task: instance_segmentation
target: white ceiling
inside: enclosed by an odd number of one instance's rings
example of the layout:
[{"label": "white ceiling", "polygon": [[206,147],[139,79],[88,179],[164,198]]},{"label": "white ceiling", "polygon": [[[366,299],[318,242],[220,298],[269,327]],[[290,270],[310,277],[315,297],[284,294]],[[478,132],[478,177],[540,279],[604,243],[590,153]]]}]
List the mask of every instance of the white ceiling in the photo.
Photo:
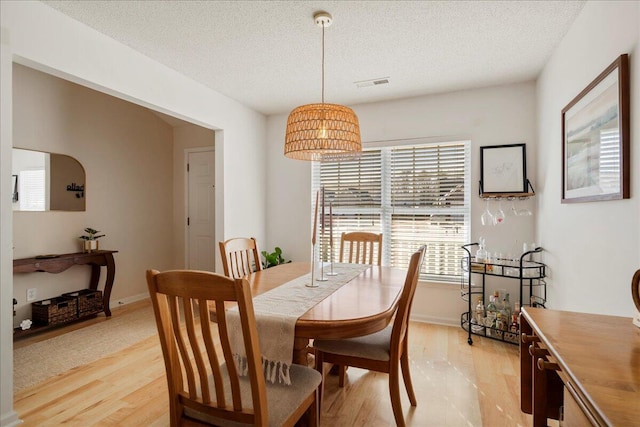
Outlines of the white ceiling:
[{"label": "white ceiling", "polygon": [[[531,80],[535,78],[584,5],[583,1],[63,1],[44,0],[46,4],[205,85],[267,115],[287,112],[299,105],[321,101],[321,52],[322,29],[313,23],[314,12],[323,10],[333,14],[334,24],[326,29],[325,56],[325,101],[349,105]],[[357,89],[354,82],[389,76],[390,84]]]}]

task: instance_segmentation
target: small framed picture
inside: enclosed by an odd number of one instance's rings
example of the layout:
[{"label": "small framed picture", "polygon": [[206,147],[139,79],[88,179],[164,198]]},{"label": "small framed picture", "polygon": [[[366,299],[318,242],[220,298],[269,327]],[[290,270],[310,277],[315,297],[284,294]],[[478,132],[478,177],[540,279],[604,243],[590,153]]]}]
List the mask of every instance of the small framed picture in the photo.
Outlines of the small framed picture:
[{"label": "small framed picture", "polygon": [[604,200],[626,199],[630,197],[630,114],[629,77],[628,54],[622,54],[562,110],[562,203],[584,202]]},{"label": "small framed picture", "polygon": [[481,193],[527,193],[526,162],[526,144],[512,144],[510,145],[486,146],[480,147],[481,179]]},{"label": "small framed picture", "polygon": [[18,190],[18,175],[13,174],[15,175],[12,175],[12,203],[16,203],[19,201]]}]

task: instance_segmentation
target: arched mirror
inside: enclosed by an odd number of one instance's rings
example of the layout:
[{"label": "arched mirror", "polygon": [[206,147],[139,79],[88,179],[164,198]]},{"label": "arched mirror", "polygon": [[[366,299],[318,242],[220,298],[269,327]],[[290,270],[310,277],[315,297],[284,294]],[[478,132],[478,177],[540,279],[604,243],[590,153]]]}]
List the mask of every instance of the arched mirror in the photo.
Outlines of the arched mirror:
[{"label": "arched mirror", "polygon": [[85,172],[82,164],[72,157],[60,154],[14,148],[12,152],[12,205],[14,211],[85,211]]}]

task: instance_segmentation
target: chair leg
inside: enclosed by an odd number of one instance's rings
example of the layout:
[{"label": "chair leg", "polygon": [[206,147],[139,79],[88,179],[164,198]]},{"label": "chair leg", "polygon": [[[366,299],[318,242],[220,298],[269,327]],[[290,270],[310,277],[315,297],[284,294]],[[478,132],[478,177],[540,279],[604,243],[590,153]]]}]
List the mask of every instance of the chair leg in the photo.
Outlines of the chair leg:
[{"label": "chair leg", "polygon": [[320,400],[319,395],[319,391],[318,389],[314,391],[315,397],[308,411],[308,423],[309,427],[319,427],[319,417],[320,413],[319,406]]},{"label": "chair leg", "polygon": [[318,388],[317,401],[317,405],[318,415],[322,414],[321,413],[321,409],[323,393],[323,387],[325,378],[323,368],[323,362],[324,354],[316,349],[315,354],[315,369],[322,375],[322,380]]},{"label": "chair leg", "polygon": [[344,383],[346,371],[346,365],[339,365],[338,367],[339,383],[339,387],[344,387]]},{"label": "chair leg", "polygon": [[413,388],[410,374],[408,354],[405,350],[401,358],[401,365],[404,382],[407,393],[412,406],[417,406],[417,402]]},{"label": "chair leg", "polygon": [[177,427],[181,425],[183,420],[184,412],[184,407],[180,403],[178,399],[177,393],[174,393],[170,398],[170,427]]},{"label": "chair leg", "polygon": [[402,408],[399,389],[399,380],[398,363],[392,363],[389,374],[389,387],[391,402],[395,420],[398,427],[405,427],[404,416],[403,418]]}]

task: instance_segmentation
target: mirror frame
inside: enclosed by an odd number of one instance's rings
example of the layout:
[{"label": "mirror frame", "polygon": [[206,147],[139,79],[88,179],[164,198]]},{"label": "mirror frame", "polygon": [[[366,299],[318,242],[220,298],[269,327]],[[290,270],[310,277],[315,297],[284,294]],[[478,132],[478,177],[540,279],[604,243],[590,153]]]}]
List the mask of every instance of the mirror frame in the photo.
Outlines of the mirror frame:
[{"label": "mirror frame", "polygon": [[[12,200],[13,212],[82,212],[86,211],[86,170],[80,161],[70,155],[26,148],[18,147],[12,147]],[[45,179],[45,197],[45,208],[40,210],[25,210],[16,205],[24,196],[19,194],[20,178],[18,171],[14,170],[15,162],[15,150],[19,150],[27,152],[40,153],[50,156],[45,162],[49,167],[49,175]],[[51,165],[53,161],[54,165],[58,160],[62,160],[72,162],[74,168],[78,167],[71,176],[64,176],[70,171],[71,167],[60,169],[58,173],[51,175]],[[53,181],[56,188],[53,192],[50,187]],[[69,192],[74,195],[70,197],[66,194]],[[82,199],[82,203],[75,200]]]}]

